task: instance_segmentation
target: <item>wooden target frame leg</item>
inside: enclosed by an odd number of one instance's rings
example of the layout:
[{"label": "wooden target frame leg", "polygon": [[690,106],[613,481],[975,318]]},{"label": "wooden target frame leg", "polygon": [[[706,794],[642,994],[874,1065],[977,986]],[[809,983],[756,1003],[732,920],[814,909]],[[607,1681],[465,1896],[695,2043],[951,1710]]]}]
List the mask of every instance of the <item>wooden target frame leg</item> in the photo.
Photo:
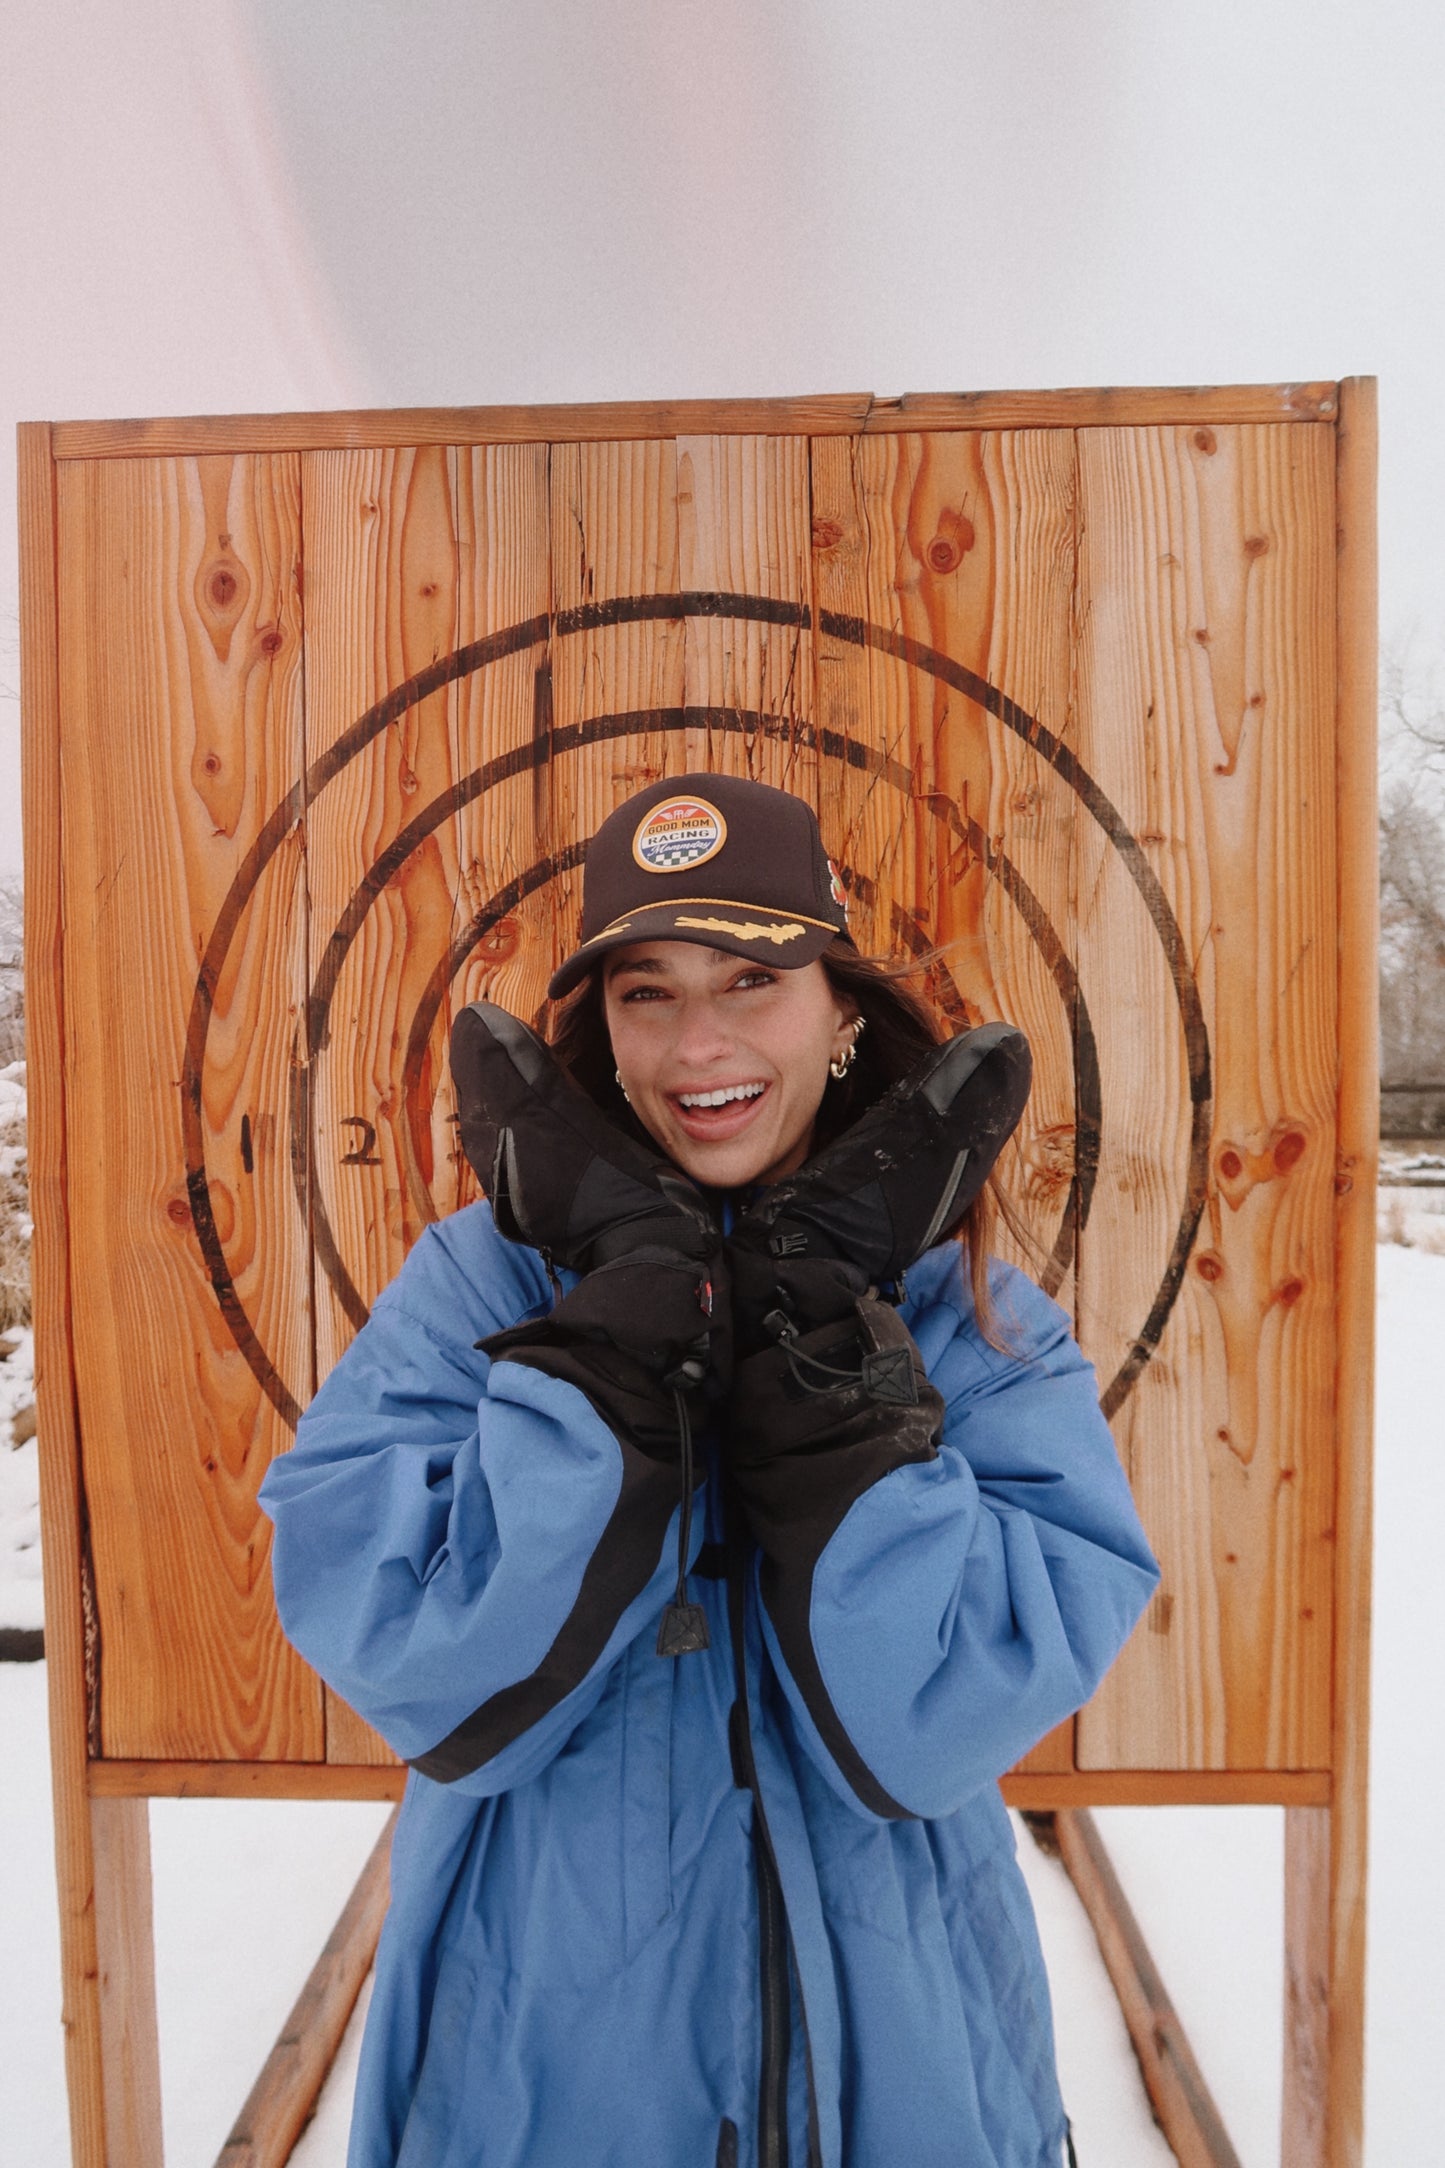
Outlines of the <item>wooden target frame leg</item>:
[{"label": "wooden target frame leg", "polygon": [[1310,2168],[1327,2163],[1327,2096],[1330,2061],[1331,2005],[1329,1961],[1331,1808],[1286,1809],[1285,1874],[1284,2080],[1282,2110],[1282,2159]]},{"label": "wooden target frame leg", "polygon": [[1289,2168],[1358,2168],[1363,2156],[1364,2027],[1364,1835],[1347,1804],[1328,1808],[1308,1807],[1286,1809],[1284,2070],[1281,2161]]},{"label": "wooden target frame leg", "polygon": [[[1059,1854],[1089,1918],[1127,2026],[1156,2121],[1182,2168],[1241,2168],[1240,2161],[1088,1808],[1057,1810],[1052,1818]],[[1284,2160],[1296,2168],[1294,2157],[1286,2151]]]},{"label": "wooden target frame leg", "polygon": [[161,2091],[152,1916],[152,1890],[148,1801],[143,1798],[91,1798],[90,1817],[93,1850],[99,2018],[107,2168],[160,2168],[163,2158]]}]

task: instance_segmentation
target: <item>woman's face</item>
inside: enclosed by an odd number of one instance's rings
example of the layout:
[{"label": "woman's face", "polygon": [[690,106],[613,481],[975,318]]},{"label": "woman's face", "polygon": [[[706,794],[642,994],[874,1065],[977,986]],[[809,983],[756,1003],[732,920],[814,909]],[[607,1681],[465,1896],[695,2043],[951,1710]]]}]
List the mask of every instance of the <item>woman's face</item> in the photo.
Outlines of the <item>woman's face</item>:
[{"label": "woman's face", "polygon": [[820,961],[785,970],[687,942],[663,940],[626,945],[611,952],[602,964],[605,1013],[615,1061],[633,1110],[666,1155],[696,1182],[721,1189],[777,1180],[803,1163],[810,1148],[814,1120],[827,1080],[828,1067],[851,1043],[856,1015],[835,992]]}]

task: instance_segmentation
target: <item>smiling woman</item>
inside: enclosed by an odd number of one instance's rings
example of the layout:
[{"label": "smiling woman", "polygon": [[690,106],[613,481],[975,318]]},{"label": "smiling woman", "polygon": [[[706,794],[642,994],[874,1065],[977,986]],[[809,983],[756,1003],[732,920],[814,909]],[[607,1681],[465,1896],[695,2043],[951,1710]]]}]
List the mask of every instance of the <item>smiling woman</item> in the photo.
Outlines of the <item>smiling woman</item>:
[{"label": "smiling woman", "polygon": [[668,940],[623,946],[609,955],[602,969],[606,1023],[621,1088],[638,1118],[664,1152],[696,1181],[710,1188],[735,1189],[790,1174],[806,1159],[830,1066],[843,1070],[863,1021],[835,990],[820,959],[790,971],[747,962],[725,951]]},{"label": "smiling woman", "polygon": [[579,944],[552,977],[553,1043],[486,1002],[464,1009],[452,1040],[463,1140],[488,1199],[427,1230],[264,1482],[280,1616],[304,1654],[412,1762],[356,2096],[350,2168],[573,2168],[581,2161],[724,2168],[1061,2168],[1067,2145],[1042,1959],[995,1779],[1094,1690],[1157,1580],[1086,1364],[1056,1306],[986,1251],[984,1184],[1029,1092],[1028,1046],[1002,1022],[941,1040],[931,1013],[892,970],[859,955],[812,809],[780,790],[699,774],[652,786],[612,814],[588,848]]}]

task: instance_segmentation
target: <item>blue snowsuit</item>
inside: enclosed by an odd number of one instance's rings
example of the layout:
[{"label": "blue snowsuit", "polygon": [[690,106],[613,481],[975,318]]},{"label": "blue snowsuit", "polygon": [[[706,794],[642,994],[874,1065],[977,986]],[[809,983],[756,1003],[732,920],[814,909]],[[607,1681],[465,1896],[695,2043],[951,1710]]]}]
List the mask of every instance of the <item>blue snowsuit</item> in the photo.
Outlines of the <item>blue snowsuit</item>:
[{"label": "blue snowsuit", "polygon": [[903,1314],[947,1411],[937,1459],[895,1467],[849,1503],[783,1589],[759,1577],[759,1553],[723,1521],[716,1451],[693,1524],[691,1597],[707,1610],[708,1649],[660,1659],[654,1641],[676,1577],[678,1471],[626,1451],[577,1388],[472,1345],[553,1303],[540,1257],[501,1239],[484,1203],[427,1229],[265,1479],[278,1607],[288,1635],[327,1681],[411,1762],[357,2090],[349,2168],[1058,2168],[1064,2132],[1043,1963],[996,1778],[1094,1691],[1158,1579],[1085,1362],[1058,1307],[1015,1269],[995,1262],[990,1285],[1016,1353],[1002,1356],[980,1336],[956,1244],[933,1249],[910,1271]]}]

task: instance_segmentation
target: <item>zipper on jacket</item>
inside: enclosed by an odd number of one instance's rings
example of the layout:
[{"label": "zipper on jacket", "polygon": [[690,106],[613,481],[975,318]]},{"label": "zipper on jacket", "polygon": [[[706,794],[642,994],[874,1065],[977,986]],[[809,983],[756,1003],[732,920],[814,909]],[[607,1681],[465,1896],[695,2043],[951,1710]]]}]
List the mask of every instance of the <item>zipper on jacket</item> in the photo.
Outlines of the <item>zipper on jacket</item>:
[{"label": "zipper on jacket", "polygon": [[754,1812],[754,1852],[758,1879],[763,2052],[760,2076],[759,2168],[788,2168],[787,2104],[791,2023],[790,1972],[797,1978],[807,2110],[807,2168],[823,2168],[814,2068],[801,1977],[792,1961],[790,1929],[775,1855],[764,1812],[752,1746],[745,1668],[745,1617],[748,1540],[740,1501],[725,1480],[722,1485],[729,1626],[734,1668],[735,1700],[729,1713],[728,1732],[735,1782],[752,1793]]},{"label": "zipper on jacket", "polygon": [[734,1554],[738,1570],[728,1573],[728,1602],[736,1696],[728,1722],[735,1777],[740,1777],[753,1798],[753,1844],[758,1902],[760,1964],[761,2046],[758,2115],[758,2168],[788,2168],[787,2098],[790,2038],[790,2004],[786,1915],[752,1751],[744,1656],[744,1590],[740,1555]]}]

